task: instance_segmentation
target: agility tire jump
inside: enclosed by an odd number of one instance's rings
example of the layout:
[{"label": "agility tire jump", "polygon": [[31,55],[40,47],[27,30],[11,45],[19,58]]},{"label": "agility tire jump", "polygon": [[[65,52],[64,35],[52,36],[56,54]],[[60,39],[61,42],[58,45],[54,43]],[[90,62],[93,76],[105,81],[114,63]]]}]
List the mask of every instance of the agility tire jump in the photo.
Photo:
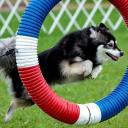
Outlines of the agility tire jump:
[{"label": "agility tire jump", "polygon": [[[38,63],[37,50],[37,46],[39,33],[43,22],[45,18],[49,12],[60,0],[31,0],[28,5],[22,17],[17,34],[16,45],[17,52],[16,55],[17,65],[20,77],[22,81],[29,93],[32,97],[33,101],[44,111],[51,116],[56,119],[69,124],[92,124],[104,121],[114,116],[125,108],[128,104],[128,69],[126,69],[126,71],[122,79],[122,80],[114,91],[113,91],[107,96],[101,100],[97,101],[96,103],[80,104],[75,104],[65,100],[54,93],[48,85],[43,76],[41,73],[40,68]],[[124,19],[128,27],[128,0],[110,0],[110,1],[120,12]]]}]

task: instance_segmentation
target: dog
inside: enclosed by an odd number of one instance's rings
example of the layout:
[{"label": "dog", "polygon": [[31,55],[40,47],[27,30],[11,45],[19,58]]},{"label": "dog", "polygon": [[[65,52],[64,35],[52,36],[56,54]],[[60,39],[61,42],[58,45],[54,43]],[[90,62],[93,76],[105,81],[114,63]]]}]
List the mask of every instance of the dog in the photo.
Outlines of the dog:
[{"label": "dog", "polygon": [[[93,27],[95,26],[91,26],[81,30],[70,33],[65,36],[53,47],[45,51],[38,54],[39,64],[44,77],[50,86],[56,83],[62,83],[67,81],[71,81],[82,80],[86,78],[90,77],[93,79],[97,78],[97,77],[100,73],[102,71],[102,67],[105,62],[110,59],[117,61],[122,55],[123,57],[124,52],[118,48],[116,39],[115,37],[105,25],[106,24],[100,23],[99,26]],[[17,108],[30,106],[34,104],[31,97],[23,85],[20,79],[17,69],[15,56],[15,52],[17,52],[15,48],[16,37],[10,37],[12,38],[2,39],[0,41],[0,69],[6,78],[11,89],[12,95],[12,99],[9,108],[5,117],[5,122],[9,121],[11,118],[13,113]]]}]

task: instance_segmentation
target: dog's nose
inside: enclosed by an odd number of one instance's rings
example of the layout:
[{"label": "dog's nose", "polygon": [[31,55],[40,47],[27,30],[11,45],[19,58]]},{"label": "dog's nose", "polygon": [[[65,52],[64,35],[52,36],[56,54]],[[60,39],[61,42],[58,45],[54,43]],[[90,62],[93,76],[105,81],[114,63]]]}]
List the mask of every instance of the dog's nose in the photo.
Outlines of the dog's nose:
[{"label": "dog's nose", "polygon": [[122,50],[120,53],[120,56],[123,56],[124,54],[124,52]]}]

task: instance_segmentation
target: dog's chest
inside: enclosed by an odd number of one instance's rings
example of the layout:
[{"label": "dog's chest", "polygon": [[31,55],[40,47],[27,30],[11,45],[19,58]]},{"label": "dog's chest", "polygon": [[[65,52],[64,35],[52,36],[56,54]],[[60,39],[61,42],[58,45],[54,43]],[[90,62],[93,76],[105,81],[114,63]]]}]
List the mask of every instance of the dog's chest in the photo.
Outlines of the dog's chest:
[{"label": "dog's chest", "polygon": [[102,64],[104,63],[109,59],[104,56],[106,55],[101,54],[97,54],[96,59],[96,63],[98,64]]}]

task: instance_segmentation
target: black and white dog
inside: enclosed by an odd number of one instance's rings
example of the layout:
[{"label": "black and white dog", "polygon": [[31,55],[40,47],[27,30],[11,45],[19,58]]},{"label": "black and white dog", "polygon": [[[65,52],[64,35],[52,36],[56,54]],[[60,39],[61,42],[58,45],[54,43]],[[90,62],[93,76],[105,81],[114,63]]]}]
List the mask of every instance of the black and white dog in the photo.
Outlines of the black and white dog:
[{"label": "black and white dog", "polygon": [[[102,69],[102,67],[103,63],[110,59],[116,61],[120,58],[119,57],[123,56],[123,51],[120,50],[117,46],[116,40],[112,33],[109,30],[102,22],[100,25],[96,27],[92,26],[79,31],[73,32],[67,35],[60,40],[54,47],[43,52],[39,54],[38,55],[40,67],[47,82],[51,85],[55,83],[61,83],[67,81],[71,81],[80,80],[88,77],[89,76],[94,79],[98,76]],[[12,114],[17,108],[22,107],[30,106],[34,104],[31,98],[24,87],[21,81],[17,71],[15,56],[15,37],[10,38],[6,39],[1,39],[0,42],[0,68],[2,72],[4,72],[5,75],[8,80],[11,87],[12,95],[12,100],[9,108],[7,113],[5,117],[5,122],[6,122],[11,119]]]}]

